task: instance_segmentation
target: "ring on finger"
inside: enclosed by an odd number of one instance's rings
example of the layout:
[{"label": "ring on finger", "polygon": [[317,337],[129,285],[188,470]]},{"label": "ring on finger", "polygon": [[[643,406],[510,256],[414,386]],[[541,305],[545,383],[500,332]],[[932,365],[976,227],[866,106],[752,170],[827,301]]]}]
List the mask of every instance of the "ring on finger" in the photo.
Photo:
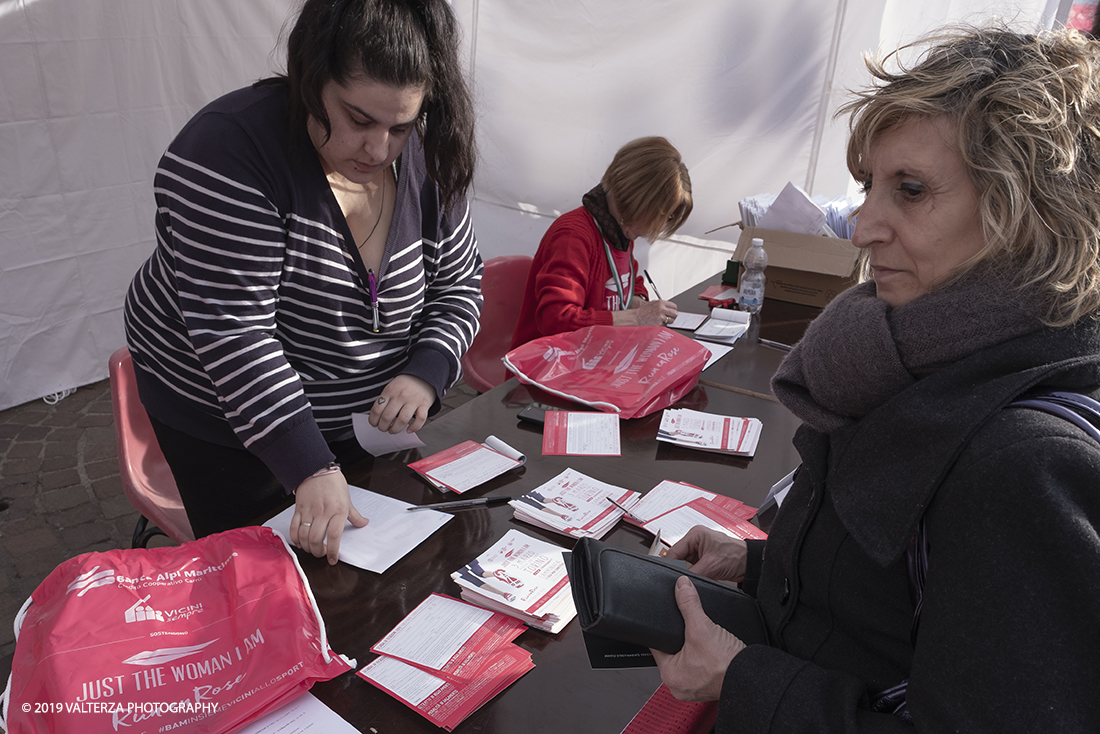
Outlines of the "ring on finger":
[{"label": "ring on finger", "polygon": [[303,522],[302,521],[301,526],[305,527],[309,527],[313,524],[310,522]]}]

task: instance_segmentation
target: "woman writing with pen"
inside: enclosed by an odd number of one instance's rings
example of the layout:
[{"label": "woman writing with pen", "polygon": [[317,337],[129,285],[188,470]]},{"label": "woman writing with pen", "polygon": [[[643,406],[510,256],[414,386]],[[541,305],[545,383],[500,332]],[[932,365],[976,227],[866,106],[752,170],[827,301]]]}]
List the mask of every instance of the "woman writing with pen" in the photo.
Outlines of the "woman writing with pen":
[{"label": "woman writing with pen", "polygon": [[475,162],[472,104],[459,66],[457,24],[446,0],[307,0],[288,39],[286,75],[258,82],[212,102],[184,127],[162,158],[155,180],[157,249],[135,276],[126,300],[126,326],[141,398],[176,480],[196,537],[247,524],[295,497],[290,540],[335,564],[345,523],[366,524],[352,505],[340,466],[365,456],[354,439],[351,414],[369,411],[370,424],[390,432],[418,430],[460,374],[460,359],[478,330],[481,266],[465,197]]},{"label": "woman writing with pen", "polygon": [[634,240],[641,236],[651,240],[670,236],[686,221],[693,207],[689,173],[676,148],[663,137],[645,137],[629,142],[618,151],[599,184],[582,197],[583,206],[558,217],[545,234],[534,257],[513,342],[513,349],[534,339],[596,325],[660,326],[670,324],[678,313],[674,303],[662,300],[649,301],[642,274],[633,255]]}]

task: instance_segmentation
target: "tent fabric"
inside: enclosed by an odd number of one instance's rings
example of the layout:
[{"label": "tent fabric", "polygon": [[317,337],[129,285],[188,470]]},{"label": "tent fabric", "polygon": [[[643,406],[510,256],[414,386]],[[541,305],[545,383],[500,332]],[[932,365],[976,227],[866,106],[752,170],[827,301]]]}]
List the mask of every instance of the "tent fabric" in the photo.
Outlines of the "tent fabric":
[{"label": "tent fabric", "polygon": [[[803,0],[680,2],[669,0],[561,0],[553,3],[506,0],[452,0],[464,32],[479,118],[480,165],[473,192],[473,210],[484,257],[532,253],[553,217],[576,206],[620,145],[637,136],[663,134],[679,147],[691,171],[696,205],[688,224],[674,237],[638,251],[662,293],[674,294],[723,267],[737,240],[737,228],[707,231],[738,220],[737,201],[747,195],[779,191],[788,180],[828,197],[848,192],[850,181],[843,164],[844,122],[831,119],[847,88],[863,82],[862,51],[892,47],[950,19],[972,21],[1001,16],[1026,29],[1051,25],[1069,13],[1067,0],[929,0],[918,4],[888,0]],[[152,178],[158,159],[174,134],[207,101],[280,69],[279,38],[297,0],[0,0],[0,409],[106,377],[108,356],[123,343],[121,306],[130,278],[154,247]]]}]

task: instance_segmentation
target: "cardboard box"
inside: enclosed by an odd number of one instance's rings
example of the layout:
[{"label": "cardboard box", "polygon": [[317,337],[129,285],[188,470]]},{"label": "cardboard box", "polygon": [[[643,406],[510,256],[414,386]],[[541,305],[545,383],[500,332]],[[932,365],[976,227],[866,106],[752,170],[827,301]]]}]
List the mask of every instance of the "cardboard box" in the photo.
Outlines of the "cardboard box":
[{"label": "cardboard box", "polygon": [[765,297],[805,305],[823,307],[840,292],[856,283],[856,268],[859,251],[850,240],[749,227],[742,230],[734,256],[735,260],[742,261],[754,238],[762,238],[769,262],[765,272],[767,277]]}]

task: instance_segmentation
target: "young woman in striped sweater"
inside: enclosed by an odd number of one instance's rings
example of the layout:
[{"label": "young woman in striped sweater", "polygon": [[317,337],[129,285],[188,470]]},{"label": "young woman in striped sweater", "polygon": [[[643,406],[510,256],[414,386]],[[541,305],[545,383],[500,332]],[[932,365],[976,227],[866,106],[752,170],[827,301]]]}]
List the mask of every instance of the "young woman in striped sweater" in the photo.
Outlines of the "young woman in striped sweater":
[{"label": "young woman in striped sweater", "polygon": [[296,496],[290,540],[335,564],[345,523],[363,526],[337,462],[363,458],[352,431],[352,412],[368,412],[371,425],[393,432],[418,430],[460,374],[460,359],[479,329],[481,263],[465,197],[475,162],[472,103],[458,61],[457,23],[446,0],[307,0],[288,39],[286,75],[258,82],[212,102],[186,125],[164,154],[155,178],[157,247],[133,280],[126,302],[126,326],[141,395],[197,536],[241,526]]}]

